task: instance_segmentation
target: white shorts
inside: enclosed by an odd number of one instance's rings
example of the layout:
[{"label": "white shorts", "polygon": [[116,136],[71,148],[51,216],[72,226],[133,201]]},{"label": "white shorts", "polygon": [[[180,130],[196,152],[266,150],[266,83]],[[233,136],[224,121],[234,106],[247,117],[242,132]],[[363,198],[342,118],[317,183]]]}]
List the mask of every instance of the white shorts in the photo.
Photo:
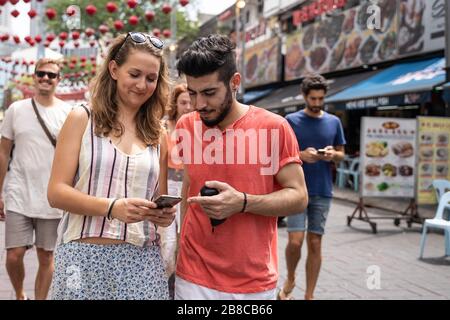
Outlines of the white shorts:
[{"label": "white shorts", "polygon": [[266,291],[255,293],[231,293],[223,292],[212,289],[202,286],[196,284],[185,280],[177,276],[175,280],[175,300],[276,300],[276,288]]}]

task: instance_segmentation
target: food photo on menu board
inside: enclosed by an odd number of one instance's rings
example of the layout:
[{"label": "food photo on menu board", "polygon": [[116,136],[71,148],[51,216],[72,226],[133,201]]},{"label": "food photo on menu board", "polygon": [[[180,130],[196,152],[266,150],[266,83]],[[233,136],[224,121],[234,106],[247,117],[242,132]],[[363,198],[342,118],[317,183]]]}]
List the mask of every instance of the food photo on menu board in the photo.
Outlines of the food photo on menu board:
[{"label": "food photo on menu board", "polygon": [[449,155],[450,147],[449,141],[450,123],[450,119],[441,117],[418,117],[417,125],[418,137],[418,165],[417,192],[418,204],[435,204],[436,200],[435,193],[432,184],[434,179],[439,179],[450,180],[450,175],[449,171],[450,161]]},{"label": "food photo on menu board", "polygon": [[415,120],[407,119],[364,117],[362,122],[361,139],[361,148],[363,149],[361,154],[362,172],[362,196],[385,197],[414,197],[415,173],[415,152],[416,124]]}]

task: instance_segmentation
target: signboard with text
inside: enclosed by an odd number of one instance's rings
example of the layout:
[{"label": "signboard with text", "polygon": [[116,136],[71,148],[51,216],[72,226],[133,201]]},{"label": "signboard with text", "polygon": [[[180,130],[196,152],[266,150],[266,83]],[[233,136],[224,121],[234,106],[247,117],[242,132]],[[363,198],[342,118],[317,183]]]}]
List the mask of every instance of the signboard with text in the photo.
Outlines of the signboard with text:
[{"label": "signboard with text", "polygon": [[449,170],[450,162],[449,156],[450,150],[450,118],[438,117],[417,117],[417,124],[418,137],[417,146],[418,152],[417,157],[418,161],[417,192],[417,204],[436,204],[435,192],[432,185],[434,179],[441,179],[450,180],[450,174]]},{"label": "signboard with text", "polygon": [[410,119],[389,118],[369,117],[363,117],[361,131],[361,160],[360,164],[361,180],[361,193],[362,197],[395,197],[414,198],[415,174],[416,119]]}]

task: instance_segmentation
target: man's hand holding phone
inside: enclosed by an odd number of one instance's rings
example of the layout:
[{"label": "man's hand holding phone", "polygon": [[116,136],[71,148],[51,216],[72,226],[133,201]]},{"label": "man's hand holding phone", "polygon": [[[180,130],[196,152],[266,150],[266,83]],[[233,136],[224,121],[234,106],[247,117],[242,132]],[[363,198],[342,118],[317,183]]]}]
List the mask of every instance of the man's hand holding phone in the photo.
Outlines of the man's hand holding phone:
[{"label": "man's hand holding phone", "polygon": [[325,148],[321,149],[318,150],[318,155],[320,160],[326,161],[329,162],[333,160],[335,155],[335,150],[333,146],[326,146]]}]

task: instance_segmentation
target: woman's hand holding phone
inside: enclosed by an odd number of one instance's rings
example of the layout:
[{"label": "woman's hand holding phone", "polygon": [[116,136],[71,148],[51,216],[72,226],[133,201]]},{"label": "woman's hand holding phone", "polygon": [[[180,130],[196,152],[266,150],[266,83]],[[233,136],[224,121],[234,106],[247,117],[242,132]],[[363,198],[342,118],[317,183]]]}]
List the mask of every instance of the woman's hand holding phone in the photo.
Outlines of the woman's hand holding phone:
[{"label": "woman's hand holding phone", "polygon": [[157,204],[149,200],[137,198],[124,198],[117,200],[111,212],[111,217],[119,220],[125,223],[136,223],[144,220],[148,220],[159,226],[166,227],[170,225],[175,218],[176,208],[173,207],[169,208],[158,208]]}]

